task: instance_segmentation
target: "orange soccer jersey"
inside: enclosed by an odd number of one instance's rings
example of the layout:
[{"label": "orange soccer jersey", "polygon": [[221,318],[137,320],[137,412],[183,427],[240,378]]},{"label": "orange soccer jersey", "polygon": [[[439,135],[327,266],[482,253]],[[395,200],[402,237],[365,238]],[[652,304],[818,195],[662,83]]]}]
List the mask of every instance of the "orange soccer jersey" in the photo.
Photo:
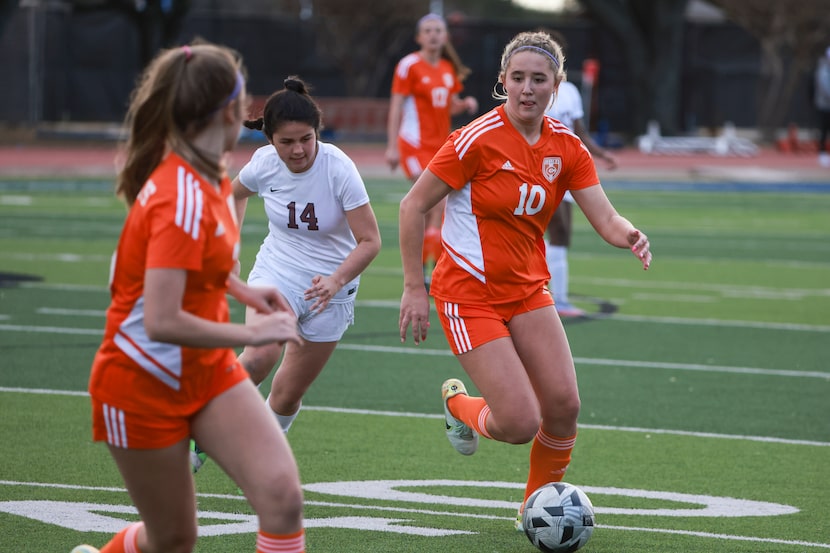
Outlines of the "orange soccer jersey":
[{"label": "orange soccer jersey", "polygon": [[579,189],[600,184],[591,156],[580,140],[566,126],[546,116],[540,138],[532,147],[508,121],[502,105],[453,133],[432,160],[428,169],[454,189],[448,197],[442,229],[443,253],[432,275],[431,294],[445,301],[473,304],[487,304],[517,301],[538,291],[550,278],[545,259],[544,231],[567,189]]},{"label": "orange soccer jersey", "polygon": [[[228,277],[238,253],[239,234],[232,205],[232,193],[229,179],[223,179],[219,188],[202,181],[201,176],[176,154],[170,154],[154,171],[129,210],[113,261],[110,287],[111,295],[103,341],[94,360],[88,389],[94,401],[127,413],[166,417],[187,417],[202,407],[212,396],[247,376],[237,363],[233,349],[192,348],[149,340],[144,329],[144,274],[148,268],[171,268],[187,270],[186,287],[182,302],[182,309],[204,319],[221,322],[230,321],[227,301]],[[96,439],[102,439],[101,435],[96,427]]]},{"label": "orange soccer jersey", "polygon": [[430,156],[436,152],[445,141],[450,131],[451,111],[451,98],[463,89],[457,78],[452,64],[442,57],[437,64],[433,65],[423,59],[419,53],[415,52],[403,57],[396,67],[392,84],[392,93],[405,96],[399,139],[417,149],[428,152]]}]

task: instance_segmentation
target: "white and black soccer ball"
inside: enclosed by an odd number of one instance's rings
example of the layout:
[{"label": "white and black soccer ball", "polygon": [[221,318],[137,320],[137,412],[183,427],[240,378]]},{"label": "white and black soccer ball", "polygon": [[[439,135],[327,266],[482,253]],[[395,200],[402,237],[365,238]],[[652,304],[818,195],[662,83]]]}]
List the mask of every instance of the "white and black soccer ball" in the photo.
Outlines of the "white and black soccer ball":
[{"label": "white and black soccer ball", "polygon": [[574,485],[563,482],[555,482],[540,487],[529,496],[525,504],[522,516],[523,527],[526,535],[532,544],[545,553],[575,552],[587,543],[593,532],[595,516],[592,503],[584,492]]}]

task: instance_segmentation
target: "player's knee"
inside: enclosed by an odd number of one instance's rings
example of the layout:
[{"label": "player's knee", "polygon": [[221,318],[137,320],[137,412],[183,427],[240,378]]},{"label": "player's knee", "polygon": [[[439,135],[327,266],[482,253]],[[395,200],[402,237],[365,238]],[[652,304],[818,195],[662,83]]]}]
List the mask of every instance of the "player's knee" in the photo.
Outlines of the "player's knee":
[{"label": "player's knee", "polygon": [[499,420],[503,431],[503,441],[512,444],[524,444],[532,441],[538,431],[540,424],[540,416],[534,409],[532,413],[522,413],[512,417],[506,417],[503,421]]},{"label": "player's knee", "polygon": [[572,394],[550,402],[543,411],[543,419],[547,422],[569,426],[573,424],[577,419],[580,411],[581,403],[578,394]]},{"label": "player's knee", "polygon": [[302,521],[303,505],[303,493],[297,475],[282,473],[271,477],[266,481],[257,487],[259,497],[250,499],[264,527],[275,528],[288,528],[299,527]]},{"label": "player's knee", "polygon": [[535,424],[528,424],[514,428],[508,436],[507,443],[516,444],[516,445],[529,443],[533,440],[537,433],[539,428],[539,423],[537,420]]},{"label": "player's knee", "polygon": [[240,358],[243,365],[253,382],[257,385],[267,378],[274,366],[277,362],[282,351],[282,346],[275,344],[270,344],[264,346],[252,347],[246,348]]}]

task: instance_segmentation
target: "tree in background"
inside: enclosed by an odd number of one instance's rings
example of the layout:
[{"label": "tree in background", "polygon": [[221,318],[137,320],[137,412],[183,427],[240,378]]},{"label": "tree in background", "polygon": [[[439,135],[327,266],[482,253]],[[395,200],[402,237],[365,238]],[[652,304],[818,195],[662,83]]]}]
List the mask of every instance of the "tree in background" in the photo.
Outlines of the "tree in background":
[{"label": "tree in background", "polygon": [[[300,5],[304,3],[310,6],[313,14],[311,20],[315,28],[319,50],[334,60],[337,65],[342,68],[348,96],[374,96],[387,93],[390,85],[387,76],[407,44],[411,43],[413,50],[417,48],[414,39],[416,22],[430,11],[431,2],[427,0],[302,0],[293,0]],[[452,25],[453,13],[462,13],[467,17],[480,17],[503,21],[507,18],[528,18],[536,12],[519,7],[510,0],[443,0],[443,13]]]},{"label": "tree in background", "polygon": [[1,37],[6,26],[11,19],[16,8],[18,3],[17,0],[0,0],[0,35]]},{"label": "tree in background", "polygon": [[344,76],[348,96],[372,96],[389,84],[381,82],[403,46],[413,39],[415,22],[428,12],[429,2],[424,0],[398,0],[391,2],[372,0],[314,0],[312,22],[315,29],[319,50],[334,60]]},{"label": "tree in background", "polygon": [[626,64],[628,84],[628,100],[631,106],[629,127],[635,135],[644,133],[649,120],[657,120],[664,135],[676,134],[679,129],[678,121],[685,13],[688,0],[579,0],[580,4],[587,9],[589,16],[618,39]]},{"label": "tree in background", "polygon": [[793,101],[808,102],[807,98],[794,98],[794,93],[807,74],[811,75],[818,57],[830,44],[830,3],[826,0],[799,0],[795,2],[782,2],[778,0],[707,0],[722,9],[728,18],[743,27],[759,41],[762,55],[758,125],[764,139],[768,141],[774,140],[776,131],[787,123],[786,118]]}]

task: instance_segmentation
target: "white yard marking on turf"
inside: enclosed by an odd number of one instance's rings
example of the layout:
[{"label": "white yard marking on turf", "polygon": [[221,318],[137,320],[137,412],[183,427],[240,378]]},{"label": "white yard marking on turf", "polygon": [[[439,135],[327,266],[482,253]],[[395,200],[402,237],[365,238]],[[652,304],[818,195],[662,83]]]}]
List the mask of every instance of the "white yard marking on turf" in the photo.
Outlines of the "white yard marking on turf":
[{"label": "white yard marking on turf", "polygon": [[34,333],[72,334],[73,335],[84,335],[103,336],[103,329],[88,329],[61,327],[13,325],[4,324],[0,326],[0,330],[7,331],[14,331]]},{"label": "white yard marking on turf", "polygon": [[[94,503],[54,501],[16,501],[0,502],[0,512],[10,512],[45,522],[81,531],[101,531],[102,524],[110,534],[122,527],[129,521],[115,517],[109,517],[105,513],[124,514],[135,514],[134,507],[127,505],[110,505]],[[457,534],[474,534],[475,532],[411,526],[408,520],[371,517],[352,517],[307,518],[305,527],[345,528],[430,536],[443,536]],[[697,531],[596,524],[599,529],[660,533],[722,540],[830,549],[830,544],[792,540],[723,534]],[[456,517],[513,521],[513,517],[377,505],[338,503],[312,500],[304,503],[313,506]],[[255,515],[211,511],[199,512],[199,516],[216,521],[227,520],[227,524],[200,525],[200,535],[219,535],[256,532],[257,526]],[[0,485],[126,493],[123,488],[0,480]],[[683,500],[691,499],[694,504],[704,500],[742,501],[728,498],[638,490],[622,490],[614,488],[586,488],[600,496],[604,490],[612,495],[624,492],[645,493],[655,497],[682,496]],[[448,481],[452,486],[505,487],[523,488],[524,484],[512,483],[461,481]],[[244,497],[227,494],[196,493],[198,497],[245,501]],[[346,485],[359,490],[372,482],[339,482],[322,485]],[[436,484],[429,481],[399,481],[398,484],[415,486]],[[501,502],[486,501],[485,507],[502,508]],[[441,496],[430,496],[429,503],[449,499]],[[644,514],[652,516],[653,510],[645,510]],[[74,524],[81,524],[83,528],[76,528]],[[303,487],[310,491],[311,484]],[[516,505],[510,502],[511,510]],[[470,499],[480,503],[481,499]],[[788,507],[783,505],[763,504]]]},{"label": "white yard marking on turf", "polygon": [[79,316],[85,316],[106,317],[106,310],[71,309],[57,308],[41,307],[36,309],[36,313],[42,315],[56,315]]},{"label": "white yard marking on turf", "polygon": [[830,297],[830,288],[795,288],[749,285],[668,281],[639,281],[623,279],[611,279],[587,277],[581,277],[580,282],[588,283],[599,286],[636,289],[645,287],[650,293],[657,289],[668,290],[675,290],[682,293],[691,291],[708,292],[731,298],[772,299],[785,300],[803,299],[811,297]]},{"label": "white yard marking on turf", "polygon": [[700,303],[713,303],[719,301],[718,297],[710,295],[673,294],[638,293],[634,293],[631,298],[635,300],[664,302],[666,301],[677,302]]},{"label": "white yard marking on turf", "polygon": [[830,544],[809,542],[745,536],[741,536],[682,530],[678,530],[654,528],[643,528],[596,524],[596,527],[612,530],[617,530],[660,533],[717,539],[736,541],[742,541],[760,543],[765,543],[783,545],[792,545],[830,549]]},{"label": "white yard marking on turf", "polygon": [[[699,371],[725,373],[752,374],[770,376],[789,376],[825,379],[830,379],[830,373],[815,371],[796,371],[765,369],[750,367],[735,367],[725,366],[660,362],[635,361],[610,359],[575,357],[573,361],[577,364],[619,366],[659,369]],[[422,355],[437,355],[450,356],[453,354],[448,350],[433,350],[416,347],[405,348],[401,347],[363,345],[342,343],[337,346],[341,349],[384,353]]]},{"label": "white yard marking on turf", "polygon": [[[431,490],[420,492],[410,490],[421,488],[456,488],[467,487],[493,489],[525,489],[525,483],[490,481],[443,480],[383,480],[320,482],[303,485],[304,490],[329,495],[384,501],[394,501],[425,504],[453,505],[463,507],[486,508],[513,510],[517,502],[452,495],[441,495]],[[593,506],[597,514],[679,517],[733,517],[780,516],[798,513],[799,509],[788,505],[726,497],[613,487],[580,486],[584,492],[596,496],[620,496],[688,504],[697,508],[628,508]]]},{"label": "white yard marking on turf", "polygon": [[52,261],[72,263],[101,262],[109,261],[112,256],[93,254],[79,254],[67,252],[37,254],[31,253],[3,253],[1,257],[19,261]]},{"label": "white yard marking on turf", "polygon": [[[779,323],[737,320],[703,319],[672,317],[626,315],[617,313],[609,316],[598,315],[595,317],[616,321],[621,321],[666,324],[719,327],[754,328],[769,330],[779,330],[830,333],[830,325],[816,325],[796,323]],[[51,284],[31,282],[19,283],[19,288],[31,288],[57,290],[97,292],[108,293],[108,288],[101,286],[62,284]],[[400,303],[396,300],[356,300],[356,307],[387,309],[399,309]],[[782,296],[790,296],[794,294],[801,294],[822,297],[830,297],[830,289],[809,290],[789,289],[767,289]],[[726,285],[714,285],[710,287],[702,287],[699,289],[737,289],[741,287]],[[682,290],[693,289],[694,285],[690,283],[673,283]],[[652,288],[660,287],[655,284]],[[636,280],[630,283],[637,284]],[[758,287],[745,287],[751,289]]]},{"label": "white yard marking on turf", "polygon": [[15,195],[5,194],[0,197],[0,204],[6,205],[23,206],[29,206],[33,204],[33,197],[26,195]]},{"label": "white yard marking on turf", "polygon": [[695,319],[675,317],[663,317],[613,314],[607,318],[612,320],[661,324],[670,324],[700,326],[723,327],[752,328],[771,330],[801,331],[826,333],[830,332],[830,325],[814,325],[794,323],[775,323],[754,321],[711,319]]},{"label": "white yard marking on turf", "polygon": [[[807,378],[814,378],[826,380],[830,379],[830,373],[814,371],[781,370],[750,367],[694,364],[663,362],[633,361],[629,360],[575,357],[575,364],[656,369],[707,372]],[[453,356],[449,350],[431,349],[416,347],[380,346],[357,344],[340,343],[337,348],[341,350],[362,351],[380,353],[435,356]],[[89,329],[62,327],[0,324],[0,330],[36,333],[45,333],[101,336],[103,329]],[[89,315],[94,312],[88,311],[84,315]]]},{"label": "white yard marking on turf", "polygon": [[[608,431],[617,431],[650,434],[687,436],[689,437],[727,439],[756,442],[823,447],[830,447],[830,442],[824,442],[760,436],[722,434],[664,429],[587,424],[579,424],[580,428]],[[444,419],[444,414],[387,411],[321,406],[303,405],[302,409],[308,411],[326,412],[344,414],[426,419]],[[0,387],[0,393],[21,393],[88,397],[88,392],[80,391]]]}]

